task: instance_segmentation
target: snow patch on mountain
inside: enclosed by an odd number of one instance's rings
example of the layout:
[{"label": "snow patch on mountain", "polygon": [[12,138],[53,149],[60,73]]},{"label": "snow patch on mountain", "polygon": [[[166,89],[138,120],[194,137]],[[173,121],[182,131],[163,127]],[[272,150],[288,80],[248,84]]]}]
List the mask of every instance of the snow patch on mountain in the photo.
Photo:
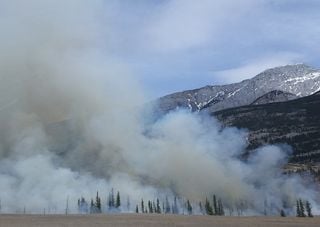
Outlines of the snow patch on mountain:
[{"label": "snow patch on mountain", "polygon": [[168,112],[177,108],[187,108],[193,111],[197,111],[208,110],[212,112],[224,109],[250,104],[260,97],[272,91],[277,90],[293,94],[299,97],[310,95],[320,90],[320,71],[304,64],[296,64],[277,67],[266,70],[252,78],[241,82],[225,85],[220,85],[206,86],[198,89],[174,93],[163,97],[158,100],[158,106],[162,112]]}]

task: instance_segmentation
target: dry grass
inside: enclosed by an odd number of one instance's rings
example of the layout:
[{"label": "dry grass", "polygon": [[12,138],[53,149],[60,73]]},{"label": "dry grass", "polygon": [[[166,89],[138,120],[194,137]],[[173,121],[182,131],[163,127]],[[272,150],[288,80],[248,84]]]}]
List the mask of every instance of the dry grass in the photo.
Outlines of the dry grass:
[{"label": "dry grass", "polygon": [[151,226],[155,227],[180,226],[191,226],[204,227],[208,226],[229,227],[233,226],[242,227],[262,227],[279,226],[283,227],[288,226],[294,226],[301,227],[305,226],[312,227],[320,227],[320,217],[310,218],[300,218],[288,217],[284,218],[276,217],[223,217],[201,216],[163,215],[148,215],[123,214],[119,215],[71,215],[67,216],[59,215],[49,215],[45,216],[37,215],[0,215],[0,227],[56,227],[88,227],[86,226],[95,227],[106,226],[119,227],[125,227],[136,226],[140,227]]}]

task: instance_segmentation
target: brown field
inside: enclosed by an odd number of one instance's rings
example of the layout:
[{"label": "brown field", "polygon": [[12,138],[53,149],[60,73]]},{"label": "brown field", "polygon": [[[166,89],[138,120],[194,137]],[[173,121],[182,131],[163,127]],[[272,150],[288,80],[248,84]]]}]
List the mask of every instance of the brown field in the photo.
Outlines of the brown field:
[{"label": "brown field", "polygon": [[142,227],[149,226],[160,227],[175,226],[173,227],[182,226],[190,226],[205,227],[210,226],[227,227],[231,227],[235,226],[240,227],[249,227],[253,226],[262,227],[279,226],[283,227],[288,226],[294,226],[301,227],[305,226],[312,227],[320,227],[320,217],[310,218],[302,218],[288,217],[284,218],[278,217],[223,217],[201,216],[166,215],[151,215],[121,214],[119,215],[70,215],[66,216],[62,215],[49,215],[45,216],[37,215],[0,215],[0,227],[62,227],[88,227],[86,226],[95,227],[106,226],[119,227],[126,227],[137,226]]}]

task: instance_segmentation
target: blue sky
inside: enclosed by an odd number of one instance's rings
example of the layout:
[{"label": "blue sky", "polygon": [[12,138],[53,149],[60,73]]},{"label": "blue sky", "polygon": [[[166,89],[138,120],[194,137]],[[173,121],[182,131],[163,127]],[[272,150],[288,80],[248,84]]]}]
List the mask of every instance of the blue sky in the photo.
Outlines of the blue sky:
[{"label": "blue sky", "polygon": [[106,2],[107,15],[105,19],[108,30],[108,42],[112,44],[109,50],[113,57],[121,60],[126,64],[141,83],[151,97],[156,97],[177,91],[195,88],[209,84],[220,84],[240,81],[253,76],[266,68],[294,63],[306,63],[319,68],[320,38],[320,0],[174,0],[127,0],[115,1],[111,0]]}]

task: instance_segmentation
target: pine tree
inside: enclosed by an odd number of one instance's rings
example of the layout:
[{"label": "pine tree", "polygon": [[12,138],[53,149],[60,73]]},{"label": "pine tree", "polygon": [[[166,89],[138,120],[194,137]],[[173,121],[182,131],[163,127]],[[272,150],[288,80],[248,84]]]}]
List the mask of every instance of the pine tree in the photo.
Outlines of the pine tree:
[{"label": "pine tree", "polygon": [[221,199],[218,199],[218,211],[217,215],[224,216],[224,210],[223,205]]},{"label": "pine tree", "polygon": [[214,215],[218,215],[218,211],[217,200],[215,195],[213,195],[213,209]]},{"label": "pine tree", "polygon": [[115,201],[114,194],[114,190],[112,187],[111,194],[111,207],[114,208],[115,206]]},{"label": "pine tree", "polygon": [[143,198],[141,201],[141,213],[145,213],[144,204]]},{"label": "pine tree", "polygon": [[187,210],[189,215],[193,214],[192,213],[192,207],[189,200],[187,200]]},{"label": "pine tree", "polygon": [[296,215],[297,217],[301,217],[301,213],[299,201],[300,200],[296,200]]},{"label": "pine tree", "polygon": [[299,203],[300,209],[301,217],[306,217],[304,205],[301,199],[299,199]]},{"label": "pine tree", "polygon": [[111,196],[111,191],[108,196],[108,205],[109,211],[112,207]]},{"label": "pine tree", "polygon": [[95,208],[94,203],[92,198],[91,200],[90,209],[90,213],[95,213]]},{"label": "pine tree", "polygon": [[306,204],[306,209],[308,217],[313,217],[312,210],[312,208],[310,203],[307,199]]},{"label": "pine tree", "polygon": [[174,199],[174,203],[172,209],[172,213],[174,214],[178,214],[179,212],[179,210],[177,202],[177,198],[175,195]]},{"label": "pine tree", "polygon": [[109,194],[108,199],[108,204],[109,210],[112,210],[115,206],[116,205],[115,202],[114,193],[114,189],[112,188]]},{"label": "pine tree", "polygon": [[96,212],[101,213],[101,200],[98,194],[98,192],[97,190],[96,201],[95,206],[97,210]]},{"label": "pine tree", "polygon": [[82,196],[81,199],[78,199],[78,212],[81,213],[88,213],[88,204],[84,198]]},{"label": "pine tree", "polygon": [[213,211],[212,207],[209,202],[207,198],[206,197],[205,206],[205,210],[207,215],[213,215],[214,214]]},{"label": "pine tree", "polygon": [[160,202],[158,198],[157,199],[157,204],[156,209],[156,213],[159,213],[160,215],[161,211]]},{"label": "pine tree", "polygon": [[148,204],[149,213],[153,213],[154,211],[153,210],[152,203],[149,199]]},{"label": "pine tree", "polygon": [[120,192],[118,190],[116,198],[116,202],[115,206],[116,208],[120,208],[121,204],[120,196]]},{"label": "pine tree", "polygon": [[162,210],[165,214],[165,205],[163,201],[162,204]]}]

